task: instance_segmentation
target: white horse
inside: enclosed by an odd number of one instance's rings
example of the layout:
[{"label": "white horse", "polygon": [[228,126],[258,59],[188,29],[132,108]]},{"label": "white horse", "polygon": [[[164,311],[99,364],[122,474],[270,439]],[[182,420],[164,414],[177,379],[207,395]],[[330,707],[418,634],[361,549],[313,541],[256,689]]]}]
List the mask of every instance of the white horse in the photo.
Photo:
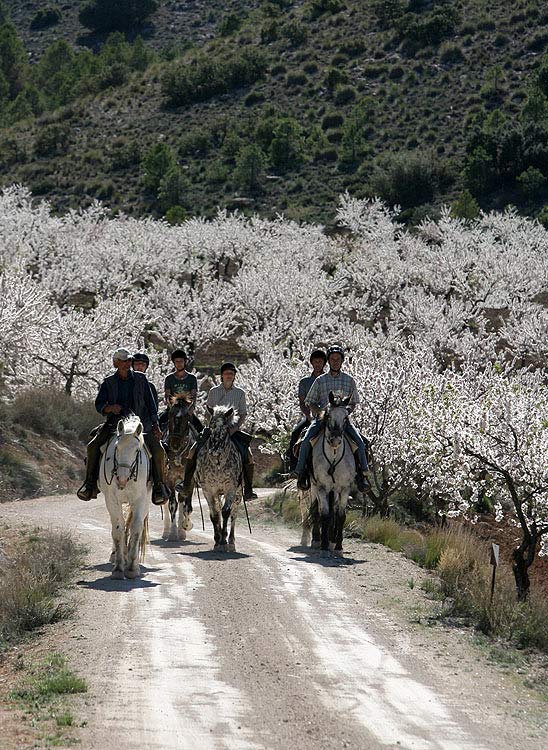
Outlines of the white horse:
[{"label": "white horse", "polygon": [[[210,423],[210,435],[198,454],[196,465],[196,478],[203,490],[208,503],[210,516],[214,529],[214,550],[235,552],[235,526],[238,509],[242,499],[242,462],[240,452],[229,436],[235,409],[225,406],[215,406]],[[231,522],[230,533],[227,541],[227,530],[229,517]]]},{"label": "white horse", "polygon": [[[113,546],[113,550],[110,561],[114,563],[112,579],[135,578],[141,576],[140,563],[144,558],[144,553],[148,536],[148,516],[152,493],[152,487],[149,477],[150,460],[144,444],[142,423],[138,417],[131,416],[118,422],[116,433],[109,441],[100,462],[99,488],[105,496],[107,508],[111,519]],[[129,506],[129,511],[124,515],[124,505]]]},{"label": "white horse", "polygon": [[[343,556],[342,540],[348,499],[356,472],[355,461],[350,442],[344,432],[348,416],[347,407],[351,397],[339,400],[330,392],[328,405],[323,416],[324,429],[312,450],[312,470],[309,500],[309,512],[316,521],[313,525],[313,546],[317,546],[319,532],[321,527],[321,550],[326,551],[331,550],[335,556]],[[303,523],[303,540],[305,536],[305,528]],[[305,503],[307,498],[303,495],[302,499]]]}]

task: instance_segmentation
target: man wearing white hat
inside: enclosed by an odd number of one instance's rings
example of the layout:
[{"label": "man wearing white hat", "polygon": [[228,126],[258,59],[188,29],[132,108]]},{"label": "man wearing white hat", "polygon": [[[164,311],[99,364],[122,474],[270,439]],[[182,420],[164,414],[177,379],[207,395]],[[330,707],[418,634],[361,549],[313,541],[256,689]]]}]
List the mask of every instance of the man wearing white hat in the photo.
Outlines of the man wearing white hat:
[{"label": "man wearing white hat", "polygon": [[152,394],[147,378],[143,373],[132,371],[132,356],[126,349],[120,348],[113,353],[113,362],[116,372],[105,379],[99,389],[95,402],[95,409],[107,419],[87,446],[87,454],[86,477],[84,483],[77,493],[78,497],[84,501],[97,497],[98,491],[97,485],[101,448],[115,431],[119,419],[135,413],[140,419],[143,425],[145,443],[152,454],[152,470],[153,486],[152,503],[161,505],[168,499],[163,485],[165,461],[165,454],[160,441],[161,434],[158,425],[157,406]]}]

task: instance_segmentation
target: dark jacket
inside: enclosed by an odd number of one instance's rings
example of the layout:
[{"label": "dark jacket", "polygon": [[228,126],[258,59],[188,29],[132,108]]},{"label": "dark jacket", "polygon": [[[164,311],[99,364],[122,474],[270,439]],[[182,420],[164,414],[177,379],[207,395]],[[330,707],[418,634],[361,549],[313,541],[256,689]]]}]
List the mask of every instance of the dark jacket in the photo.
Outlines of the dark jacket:
[{"label": "dark jacket", "polygon": [[109,413],[107,417],[107,422],[114,425],[119,419],[133,413],[140,418],[145,432],[150,432],[152,425],[158,422],[157,407],[146,376],[142,373],[130,371],[127,380],[123,381],[116,372],[106,378],[101,385],[95,401],[95,409],[103,415],[103,409],[108,405],[121,404],[120,392],[124,392],[127,397],[122,405],[123,409],[120,415]]}]

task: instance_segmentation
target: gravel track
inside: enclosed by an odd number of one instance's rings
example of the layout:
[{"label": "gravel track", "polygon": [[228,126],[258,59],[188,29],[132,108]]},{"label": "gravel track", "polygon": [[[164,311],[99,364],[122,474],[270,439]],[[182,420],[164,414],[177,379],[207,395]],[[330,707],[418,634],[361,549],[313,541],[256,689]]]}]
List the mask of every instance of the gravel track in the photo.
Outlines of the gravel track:
[{"label": "gravel track", "polygon": [[[55,626],[56,647],[67,654],[73,667],[84,675],[90,687],[86,697],[75,699],[86,726],[80,730],[81,748],[160,748],[164,750],[330,750],[334,748],[436,750],[546,749],[548,740],[546,707],[499,667],[487,663],[472,645],[469,631],[424,625],[431,604],[418,586],[429,574],[384,547],[351,541],[346,544],[343,562],[298,547],[299,533],[268,521],[256,502],[252,505],[253,533],[250,537],[244,517],[238,522],[236,554],[213,553],[211,528],[193,530],[181,545],[162,541],[160,510],[151,510],[151,543],[140,581],[110,580],[110,527],[102,498],[85,504],[70,495],[0,505],[0,519],[14,526],[27,523],[71,529],[90,548],[89,562],[78,585],[80,603],[76,620]],[[194,511],[194,524],[200,524],[199,512]]]}]

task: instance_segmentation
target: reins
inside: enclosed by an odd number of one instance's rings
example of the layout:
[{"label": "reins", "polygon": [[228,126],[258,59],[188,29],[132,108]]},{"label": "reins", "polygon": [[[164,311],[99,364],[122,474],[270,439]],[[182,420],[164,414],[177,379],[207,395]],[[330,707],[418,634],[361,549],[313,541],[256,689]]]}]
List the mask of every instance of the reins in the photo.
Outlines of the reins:
[{"label": "reins", "polygon": [[103,470],[105,482],[108,486],[111,486],[115,476],[117,477],[118,468],[126,468],[130,470],[128,481],[132,479],[136,482],[138,481],[139,471],[139,467],[142,463],[142,447],[139,439],[132,435],[131,436],[138,441],[139,445],[134,461],[130,464],[123,463],[119,463],[117,459],[117,454],[118,444],[116,444],[114,451],[112,473],[111,472],[110,482],[107,477],[106,466],[107,462],[110,461],[110,457],[105,456],[105,460],[103,463]]},{"label": "reins", "polygon": [[334,473],[337,467],[343,459],[346,451],[346,437],[344,434],[344,426],[342,432],[342,437],[343,449],[339,458],[332,462],[330,458],[327,456],[325,448],[326,438],[326,431],[329,427],[328,419],[326,419],[325,425],[323,433],[322,444],[322,449],[323,455],[329,465],[328,474],[333,481],[334,477]]}]

